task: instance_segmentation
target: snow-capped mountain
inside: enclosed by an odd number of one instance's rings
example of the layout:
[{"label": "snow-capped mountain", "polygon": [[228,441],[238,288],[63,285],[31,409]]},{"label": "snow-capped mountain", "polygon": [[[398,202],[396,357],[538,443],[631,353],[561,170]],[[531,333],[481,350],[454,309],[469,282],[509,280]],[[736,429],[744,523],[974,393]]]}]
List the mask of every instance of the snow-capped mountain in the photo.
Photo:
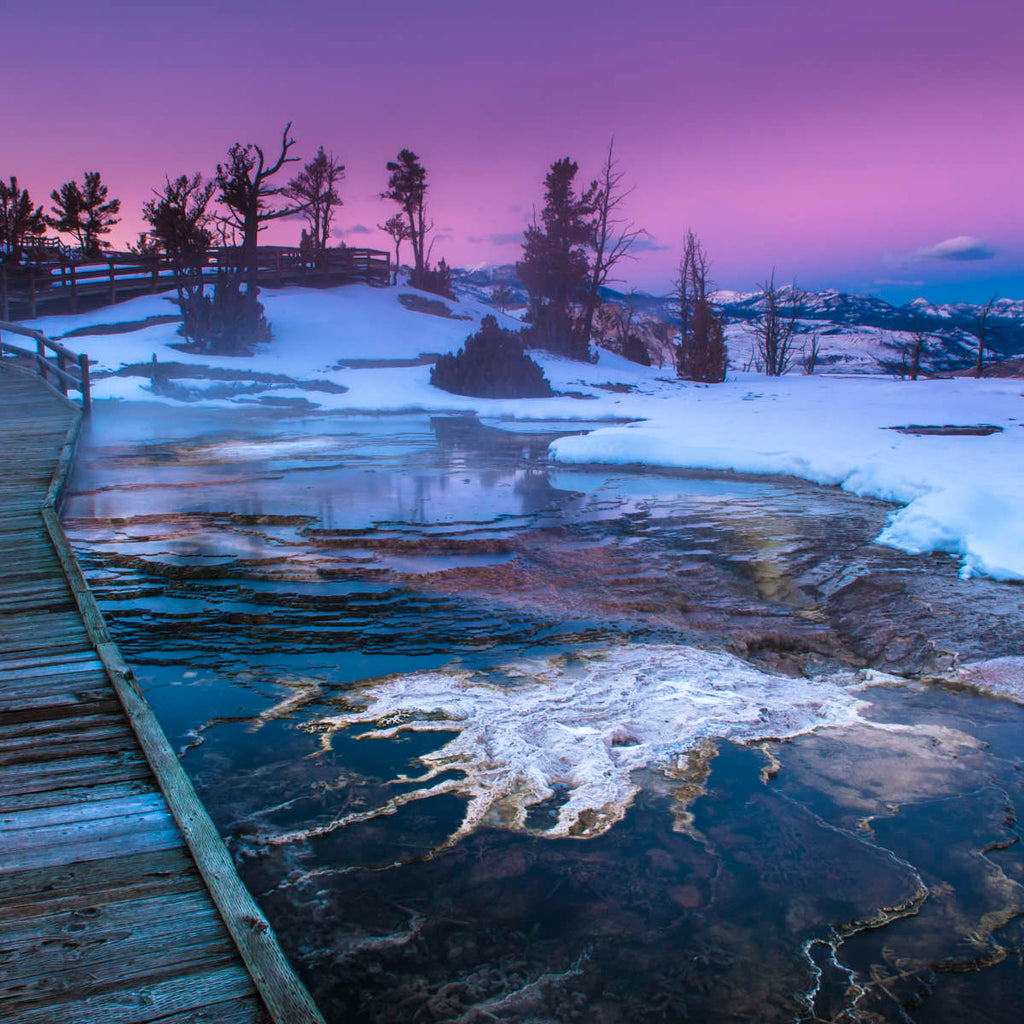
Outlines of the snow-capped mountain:
[{"label": "snow-capped mountain", "polygon": [[[935,304],[920,298],[897,307],[876,296],[850,294],[834,289],[799,292],[798,333],[808,340],[817,334],[826,365],[844,369],[873,369],[903,347],[916,331],[928,335],[927,347],[936,369],[947,371],[971,365],[977,346],[977,329],[983,307],[967,303]],[[526,306],[527,290],[516,278],[514,265],[486,266],[452,271],[458,294],[493,303],[495,290],[506,309]],[[988,317],[987,359],[1007,359],[1024,355],[1024,300],[997,299]],[[751,329],[764,309],[763,293],[719,290],[712,297],[728,325],[733,364],[745,360],[735,348],[749,348]],[[605,303],[630,308],[639,323],[661,321],[671,327],[679,321],[674,298],[605,288],[601,294]],[[789,286],[779,288],[786,301],[790,296]]]}]

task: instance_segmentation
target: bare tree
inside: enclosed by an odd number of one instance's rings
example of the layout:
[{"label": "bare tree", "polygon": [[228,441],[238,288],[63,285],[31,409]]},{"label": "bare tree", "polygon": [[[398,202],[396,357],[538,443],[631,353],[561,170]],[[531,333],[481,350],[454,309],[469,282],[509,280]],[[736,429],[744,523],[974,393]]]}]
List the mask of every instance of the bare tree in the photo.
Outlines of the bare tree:
[{"label": "bare tree", "polygon": [[227,209],[226,220],[231,226],[241,232],[242,240],[241,264],[245,277],[247,289],[255,302],[257,291],[257,258],[258,234],[268,221],[294,215],[302,209],[298,204],[271,208],[268,204],[279,196],[287,195],[288,185],[271,185],[271,180],[286,163],[298,162],[299,158],[287,156],[295,141],[290,135],[291,121],[283,129],[279,153],[274,161],[268,161],[262,148],[252,143],[244,145],[236,143],[229,148],[227,164],[217,164],[216,185],[219,191],[218,200]]},{"label": "bare tree", "polygon": [[805,342],[802,352],[802,357],[800,361],[806,375],[813,375],[820,358],[820,350],[819,335],[816,331],[811,337],[809,345]]},{"label": "bare tree", "polygon": [[282,194],[294,202],[308,222],[315,256],[327,249],[335,209],[343,204],[336,186],[345,178],[345,167],[339,163],[333,154],[327,154],[321,144],[315,157],[295,176],[288,183]]},{"label": "bare tree", "polygon": [[983,375],[983,367],[984,353],[996,331],[989,322],[992,309],[998,297],[995,293],[974,318],[972,323],[968,328],[969,332],[977,338],[977,349],[975,371],[975,377],[980,379]]},{"label": "bare tree", "polygon": [[675,298],[678,304],[680,323],[680,339],[676,351],[677,374],[682,378],[709,383],[718,383],[725,379],[728,357],[724,336],[724,325],[721,318],[714,310],[708,297],[710,262],[700,239],[689,229],[676,284]]},{"label": "bare tree", "polygon": [[395,257],[392,284],[397,285],[400,262],[400,253],[401,243],[411,237],[411,230],[408,220],[400,213],[392,216],[382,225],[378,225],[378,229],[388,234],[395,244]]},{"label": "bare tree", "polygon": [[787,289],[789,301],[785,301],[783,290],[774,284],[774,269],[770,278],[762,287],[762,313],[754,325],[757,353],[757,361],[762,365],[767,376],[781,376],[787,372],[792,360],[796,327],[802,301],[802,293],[794,284]]},{"label": "bare tree", "polygon": [[589,343],[594,313],[600,302],[599,290],[608,282],[612,269],[624,258],[633,258],[629,252],[638,239],[648,233],[619,217],[619,209],[632,193],[633,189],[623,187],[624,174],[614,156],[614,136],[609,143],[606,159],[599,178],[592,183],[586,197],[592,211],[591,229],[592,233],[591,244],[594,256],[590,271],[582,322],[582,339],[585,344]]},{"label": "bare tree", "polygon": [[939,335],[921,331],[915,331],[910,334],[909,340],[897,341],[890,335],[880,335],[880,341],[883,347],[894,350],[899,359],[876,358],[876,362],[883,371],[901,379],[908,378],[915,381],[921,376],[930,377],[939,372],[934,362],[934,350],[930,353],[933,343],[939,343],[940,349],[944,339]]}]

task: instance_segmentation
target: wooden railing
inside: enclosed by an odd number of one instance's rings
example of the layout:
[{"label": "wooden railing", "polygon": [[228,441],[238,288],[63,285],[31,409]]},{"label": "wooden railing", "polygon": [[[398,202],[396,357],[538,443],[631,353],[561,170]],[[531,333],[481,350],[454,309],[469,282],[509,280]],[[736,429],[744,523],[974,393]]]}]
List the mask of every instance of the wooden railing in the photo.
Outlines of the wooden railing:
[{"label": "wooden railing", "polygon": [[[87,355],[76,353],[57,342],[53,341],[40,332],[17,324],[0,321],[0,358],[14,357],[34,365],[40,376],[66,396],[69,389],[81,392],[83,410],[87,415],[91,410],[91,393],[89,360]],[[3,332],[9,332],[35,341],[35,351],[4,341]]]},{"label": "wooden railing", "polygon": [[[87,299],[92,306],[111,304],[130,296],[175,288],[179,279],[174,266],[166,257],[131,254],[112,254],[98,259],[78,261],[56,259],[43,263],[10,266],[0,265],[0,319],[9,321],[15,308],[19,316],[32,319],[38,315],[39,308],[57,306],[72,313],[77,312],[80,300]],[[326,250],[318,259],[305,255],[293,247],[260,247],[257,252],[257,279],[260,284],[279,286],[287,284],[330,284],[361,280],[378,285],[390,285],[391,270],[390,254],[380,250],[346,248]],[[220,274],[237,270],[240,256],[236,248],[211,249],[202,271],[204,281],[215,282]]]}]

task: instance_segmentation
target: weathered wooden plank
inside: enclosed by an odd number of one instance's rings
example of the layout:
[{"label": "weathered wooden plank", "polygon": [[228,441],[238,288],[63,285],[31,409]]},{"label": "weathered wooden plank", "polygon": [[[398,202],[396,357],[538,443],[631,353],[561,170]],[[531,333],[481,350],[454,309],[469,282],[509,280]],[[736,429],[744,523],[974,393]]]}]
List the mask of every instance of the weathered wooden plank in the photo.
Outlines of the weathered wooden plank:
[{"label": "weathered wooden plank", "polygon": [[69,717],[81,713],[97,713],[108,706],[110,693],[108,688],[100,685],[94,688],[83,687],[66,692],[32,696],[22,693],[6,697],[0,690],[0,714],[11,720],[26,721],[57,717],[63,712]]},{"label": "weathered wooden plank", "polygon": [[70,807],[77,804],[144,794],[156,791],[155,779],[136,779],[90,785],[68,786],[40,793],[18,794],[0,793],[0,814],[19,811],[55,807]]},{"label": "weathered wooden plank", "polygon": [[205,888],[188,851],[181,848],[154,852],[31,870],[0,875],[0,920],[20,920],[101,906],[107,903],[157,897],[170,893],[205,892]]},{"label": "weathered wooden plank", "polygon": [[10,795],[49,791],[62,788],[88,779],[97,784],[147,778],[151,777],[151,770],[144,756],[139,752],[130,751],[114,755],[71,757],[63,761],[51,761],[41,765],[22,764],[0,768],[0,789]]},{"label": "weathered wooden plank", "polygon": [[148,794],[116,797],[68,805],[13,812],[0,812],[0,828],[6,831],[29,830],[56,825],[160,812],[170,814],[162,794],[153,792]]},{"label": "weathered wooden plank", "polygon": [[199,1010],[189,1011],[182,1014],[175,1014],[161,1018],[160,1024],[262,1024],[269,1020],[258,1001],[254,998],[235,1000],[206,1005]]},{"label": "weathered wooden plank", "polygon": [[89,730],[81,733],[49,734],[39,737],[9,739],[0,744],[0,772],[11,765],[35,764],[41,768],[51,762],[64,760],[71,751],[78,757],[134,750],[135,744],[131,730],[122,723],[115,727]]},{"label": "weathered wooden plank", "polygon": [[90,713],[75,717],[38,718],[28,720],[4,717],[0,719],[0,742],[13,738],[52,737],[59,733],[66,734],[72,739],[82,731],[123,724],[123,716],[118,714],[116,707],[112,706],[104,713]]},{"label": "weathered wooden plank", "polygon": [[3,659],[0,681],[9,674],[16,675],[24,672],[37,674],[53,674],[54,670],[65,670],[71,668],[76,670],[80,667],[103,671],[103,665],[93,650],[87,649],[76,652],[59,654],[43,653]]},{"label": "weathered wooden plank", "polygon": [[64,1002],[108,987],[122,991],[139,984],[152,984],[199,969],[208,970],[237,964],[237,953],[211,907],[205,920],[178,919],[178,929],[167,934],[165,929],[150,924],[151,941],[130,934],[105,932],[92,921],[85,942],[70,940],[63,944],[52,939],[25,947],[26,957],[0,969],[0,1000],[9,1008],[8,1012],[21,1013],[38,1006]]},{"label": "weathered wooden plank", "polygon": [[167,812],[161,811],[124,818],[102,819],[5,832],[0,850],[0,874],[10,872],[64,865],[81,861],[105,859],[127,854],[158,851],[184,846],[184,840]]},{"label": "weathered wooden plank", "polygon": [[193,1020],[202,1020],[197,1015],[205,1006],[233,999],[249,998],[252,994],[252,981],[242,967],[220,966],[210,970],[197,972],[147,985],[134,986],[130,991],[107,991],[61,1003],[52,1003],[42,1007],[24,1009],[17,1017],[18,1024],[53,1024],[60,1021],[101,1022],[105,1024],[143,1024],[165,1020],[173,1014],[193,1014]]}]

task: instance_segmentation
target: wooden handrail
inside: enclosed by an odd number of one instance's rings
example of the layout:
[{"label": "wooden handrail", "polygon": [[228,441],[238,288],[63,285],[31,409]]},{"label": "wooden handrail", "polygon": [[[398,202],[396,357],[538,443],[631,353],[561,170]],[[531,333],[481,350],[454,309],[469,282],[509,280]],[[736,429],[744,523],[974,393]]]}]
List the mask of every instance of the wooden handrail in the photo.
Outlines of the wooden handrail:
[{"label": "wooden handrail", "polygon": [[[9,319],[11,300],[25,305],[28,319],[34,318],[41,303],[51,304],[57,300],[67,300],[71,312],[77,312],[79,297],[91,297],[94,303],[104,305],[133,294],[156,291],[161,284],[171,289],[179,282],[178,272],[172,262],[163,256],[144,257],[133,253],[111,253],[94,260],[72,261],[61,259],[33,265],[9,266],[0,262],[0,319]],[[256,262],[257,279],[261,283],[279,284],[308,281],[319,283],[362,279],[371,284],[389,285],[391,276],[391,256],[387,251],[366,249],[327,249],[316,259],[293,247],[258,247]],[[220,247],[209,251],[200,273],[205,282],[215,281],[221,273],[239,271],[240,251],[235,247]]]},{"label": "wooden handrail", "polygon": [[[77,353],[50,339],[41,332],[8,321],[0,321],[0,357],[9,354],[33,361],[41,377],[48,382],[51,375],[60,382],[59,390],[66,395],[68,388],[78,390],[82,396],[82,409],[88,415],[91,411],[91,381],[88,355]],[[3,331],[32,339],[36,342],[36,352],[2,340]],[[68,371],[68,363],[77,367],[77,375]],[[47,348],[55,354],[55,359],[46,357]]]}]

